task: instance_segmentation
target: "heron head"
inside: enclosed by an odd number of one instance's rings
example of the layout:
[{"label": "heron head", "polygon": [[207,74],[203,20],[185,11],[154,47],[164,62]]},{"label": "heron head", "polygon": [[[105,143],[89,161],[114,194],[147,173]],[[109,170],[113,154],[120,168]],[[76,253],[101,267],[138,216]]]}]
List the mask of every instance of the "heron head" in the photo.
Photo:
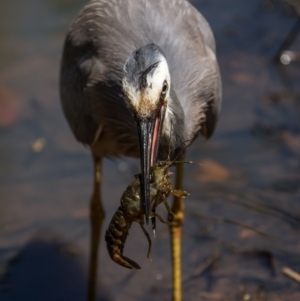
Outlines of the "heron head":
[{"label": "heron head", "polygon": [[130,107],[133,111],[136,117],[141,118],[148,118],[153,116],[164,101],[166,101],[169,95],[170,75],[168,65],[165,57],[161,49],[153,43],[142,47],[134,51],[128,58],[125,64],[124,69],[123,83],[122,83],[124,95]]},{"label": "heron head", "polygon": [[148,223],[149,214],[150,192],[150,167],[156,162],[161,130],[170,93],[170,85],[171,87],[169,68],[165,57],[161,49],[154,44],[149,44],[134,51],[128,58],[124,67],[124,74],[122,84],[123,93],[126,100],[134,115],[137,124],[140,146],[140,153],[142,174],[141,187],[141,195],[146,215],[146,220]]}]

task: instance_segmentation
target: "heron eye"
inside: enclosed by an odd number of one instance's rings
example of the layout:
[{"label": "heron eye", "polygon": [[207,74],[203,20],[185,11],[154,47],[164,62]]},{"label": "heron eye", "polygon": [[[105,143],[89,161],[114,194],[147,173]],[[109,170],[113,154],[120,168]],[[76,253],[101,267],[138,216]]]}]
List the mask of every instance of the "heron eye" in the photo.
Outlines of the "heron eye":
[{"label": "heron eye", "polygon": [[168,87],[167,83],[165,81],[162,88],[162,93],[163,95],[166,94]]}]

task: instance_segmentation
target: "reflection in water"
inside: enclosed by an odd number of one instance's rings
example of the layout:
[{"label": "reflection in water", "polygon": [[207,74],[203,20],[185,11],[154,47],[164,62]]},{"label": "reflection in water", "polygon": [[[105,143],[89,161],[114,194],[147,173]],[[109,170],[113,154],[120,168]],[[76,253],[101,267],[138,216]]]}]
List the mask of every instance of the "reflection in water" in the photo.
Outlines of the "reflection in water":
[{"label": "reflection in water", "polygon": [[[1,287],[0,291],[1,301],[20,300],[20,301],[31,300],[80,301],[85,300],[86,278],[80,257],[80,251],[73,245],[65,241],[58,235],[48,231],[42,231],[34,235],[22,249],[19,254],[11,259],[8,263],[5,275],[0,279]],[[99,293],[97,299],[99,301],[106,301],[111,300],[104,286],[98,283]]]},{"label": "reflection in water", "polygon": [[291,47],[299,34],[300,26],[300,0],[290,1],[285,0],[293,9],[295,14],[297,15],[297,18],[294,25],[293,25],[291,29],[284,39],[274,57],[274,60],[276,63],[280,63],[284,65],[288,65],[292,62],[300,62],[300,52],[298,52],[290,50]]},{"label": "reflection in water", "polygon": [[299,12],[299,16],[295,22],[294,26],[293,26],[280,46],[275,56],[275,61],[280,62],[285,65],[287,65],[294,61],[298,61],[299,59],[299,53],[294,52],[290,51],[290,47],[292,46],[296,39],[299,33],[300,27],[300,14]]}]

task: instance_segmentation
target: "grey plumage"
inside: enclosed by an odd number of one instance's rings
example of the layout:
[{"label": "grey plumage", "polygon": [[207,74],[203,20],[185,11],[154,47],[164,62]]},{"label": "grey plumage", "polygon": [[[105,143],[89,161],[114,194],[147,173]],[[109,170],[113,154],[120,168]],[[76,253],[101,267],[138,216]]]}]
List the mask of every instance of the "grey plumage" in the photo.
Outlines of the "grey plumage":
[{"label": "grey plumage", "polygon": [[161,49],[168,63],[172,82],[171,93],[172,101],[167,108],[173,112],[174,123],[172,122],[175,137],[172,141],[172,147],[179,143],[188,140],[192,142],[200,132],[206,139],[213,133],[218,117],[221,104],[221,85],[219,71],[215,56],[215,44],[212,32],[208,24],[201,14],[187,1],[181,0],[95,0],[88,3],[81,11],[71,26],[65,41],[60,77],[60,85],[61,99],[64,112],[72,130],[78,140],[91,146],[92,152],[101,156],[139,156],[139,145],[136,126],[132,113],[122,95],[122,89],[123,67],[129,55],[136,49],[153,43]]}]

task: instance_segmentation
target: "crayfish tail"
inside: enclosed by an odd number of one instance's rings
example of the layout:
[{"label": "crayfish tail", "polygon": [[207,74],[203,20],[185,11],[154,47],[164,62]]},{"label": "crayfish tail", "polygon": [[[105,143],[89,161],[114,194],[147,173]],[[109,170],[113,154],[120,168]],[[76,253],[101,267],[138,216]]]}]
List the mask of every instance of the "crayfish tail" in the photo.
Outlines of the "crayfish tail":
[{"label": "crayfish tail", "polygon": [[114,262],[115,261],[118,264],[129,269],[141,269],[141,268],[137,263],[130,259],[124,256],[120,256],[119,254],[114,254],[112,258]]},{"label": "crayfish tail", "polygon": [[106,232],[105,237],[107,248],[109,255],[114,262],[120,265],[129,269],[141,269],[141,267],[135,262],[127,257],[123,256],[123,250],[126,239],[128,235],[128,231],[132,223],[128,218],[123,212],[123,208],[120,206],[112,218],[112,219]]}]

